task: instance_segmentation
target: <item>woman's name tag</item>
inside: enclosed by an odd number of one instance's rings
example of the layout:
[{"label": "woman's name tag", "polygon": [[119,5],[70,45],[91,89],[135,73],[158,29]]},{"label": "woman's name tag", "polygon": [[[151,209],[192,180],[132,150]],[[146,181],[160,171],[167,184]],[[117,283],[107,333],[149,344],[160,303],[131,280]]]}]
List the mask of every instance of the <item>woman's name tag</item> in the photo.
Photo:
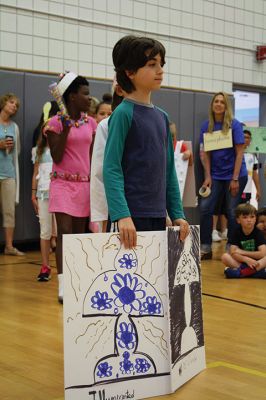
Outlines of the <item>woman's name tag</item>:
[{"label": "woman's name tag", "polygon": [[216,150],[233,147],[232,134],[232,130],[230,129],[225,133],[224,134],[221,130],[212,132],[212,133],[207,132],[203,134],[204,146],[204,151],[206,152]]}]

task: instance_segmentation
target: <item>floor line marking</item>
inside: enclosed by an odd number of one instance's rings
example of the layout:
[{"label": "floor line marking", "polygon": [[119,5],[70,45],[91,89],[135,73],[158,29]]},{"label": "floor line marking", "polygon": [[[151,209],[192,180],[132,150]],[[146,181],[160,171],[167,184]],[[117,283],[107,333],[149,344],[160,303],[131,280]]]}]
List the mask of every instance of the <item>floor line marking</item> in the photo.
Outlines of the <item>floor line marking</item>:
[{"label": "floor line marking", "polygon": [[215,362],[212,362],[207,364],[207,368],[211,368],[222,367],[228,368],[249,374],[261,377],[266,378],[266,372],[264,372],[248,368],[242,367],[241,366],[225,362],[219,361]]},{"label": "floor line marking", "polygon": [[234,302],[236,303],[245,305],[250,306],[261,309],[266,310],[266,307],[264,306],[259,305],[242,301],[224,297],[222,296],[215,295],[206,293],[202,293],[202,295],[209,297],[211,297],[223,300]]}]

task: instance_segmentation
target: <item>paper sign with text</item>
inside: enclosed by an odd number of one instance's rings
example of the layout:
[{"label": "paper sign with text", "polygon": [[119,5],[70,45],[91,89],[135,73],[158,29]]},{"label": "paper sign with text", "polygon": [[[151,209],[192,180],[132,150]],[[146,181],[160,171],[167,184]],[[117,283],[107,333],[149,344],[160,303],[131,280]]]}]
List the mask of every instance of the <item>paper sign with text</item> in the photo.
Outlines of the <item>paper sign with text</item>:
[{"label": "paper sign with text", "polygon": [[230,129],[225,133],[220,130],[219,131],[215,131],[211,133],[206,132],[203,136],[204,140],[204,150],[205,152],[222,149],[227,148],[229,148],[233,146],[232,135],[232,130]]}]

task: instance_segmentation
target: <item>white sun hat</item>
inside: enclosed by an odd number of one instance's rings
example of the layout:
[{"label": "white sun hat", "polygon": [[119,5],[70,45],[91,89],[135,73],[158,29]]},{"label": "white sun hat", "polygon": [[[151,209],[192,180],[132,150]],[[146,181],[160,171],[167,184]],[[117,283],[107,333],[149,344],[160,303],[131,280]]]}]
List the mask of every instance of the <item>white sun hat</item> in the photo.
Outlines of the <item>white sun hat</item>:
[{"label": "white sun hat", "polygon": [[61,97],[70,85],[78,76],[76,73],[72,72],[67,72],[63,78],[60,81],[57,85],[57,87],[61,95]]}]

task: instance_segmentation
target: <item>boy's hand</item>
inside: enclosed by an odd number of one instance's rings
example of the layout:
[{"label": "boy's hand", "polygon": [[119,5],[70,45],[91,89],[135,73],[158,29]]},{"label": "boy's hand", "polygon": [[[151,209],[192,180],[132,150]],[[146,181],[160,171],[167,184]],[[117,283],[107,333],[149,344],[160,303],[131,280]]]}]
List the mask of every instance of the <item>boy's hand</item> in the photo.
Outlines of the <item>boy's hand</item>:
[{"label": "boy's hand", "polygon": [[257,260],[251,259],[253,258],[246,257],[245,262],[250,268],[255,269],[257,269],[255,268],[259,265]]},{"label": "boy's hand", "polygon": [[118,227],[120,235],[120,240],[122,245],[123,244],[126,249],[131,249],[137,246],[137,238],[136,229],[131,217],[125,217],[127,218],[123,218],[118,221]]},{"label": "boy's hand", "polygon": [[179,237],[181,241],[184,241],[188,235],[190,231],[189,225],[187,221],[183,219],[179,218],[181,219],[176,219],[173,221],[173,225],[175,226],[179,226],[180,228],[180,230]]},{"label": "boy's hand", "polygon": [[172,222],[168,215],[167,214],[166,221],[166,227],[171,227],[172,226]]}]

